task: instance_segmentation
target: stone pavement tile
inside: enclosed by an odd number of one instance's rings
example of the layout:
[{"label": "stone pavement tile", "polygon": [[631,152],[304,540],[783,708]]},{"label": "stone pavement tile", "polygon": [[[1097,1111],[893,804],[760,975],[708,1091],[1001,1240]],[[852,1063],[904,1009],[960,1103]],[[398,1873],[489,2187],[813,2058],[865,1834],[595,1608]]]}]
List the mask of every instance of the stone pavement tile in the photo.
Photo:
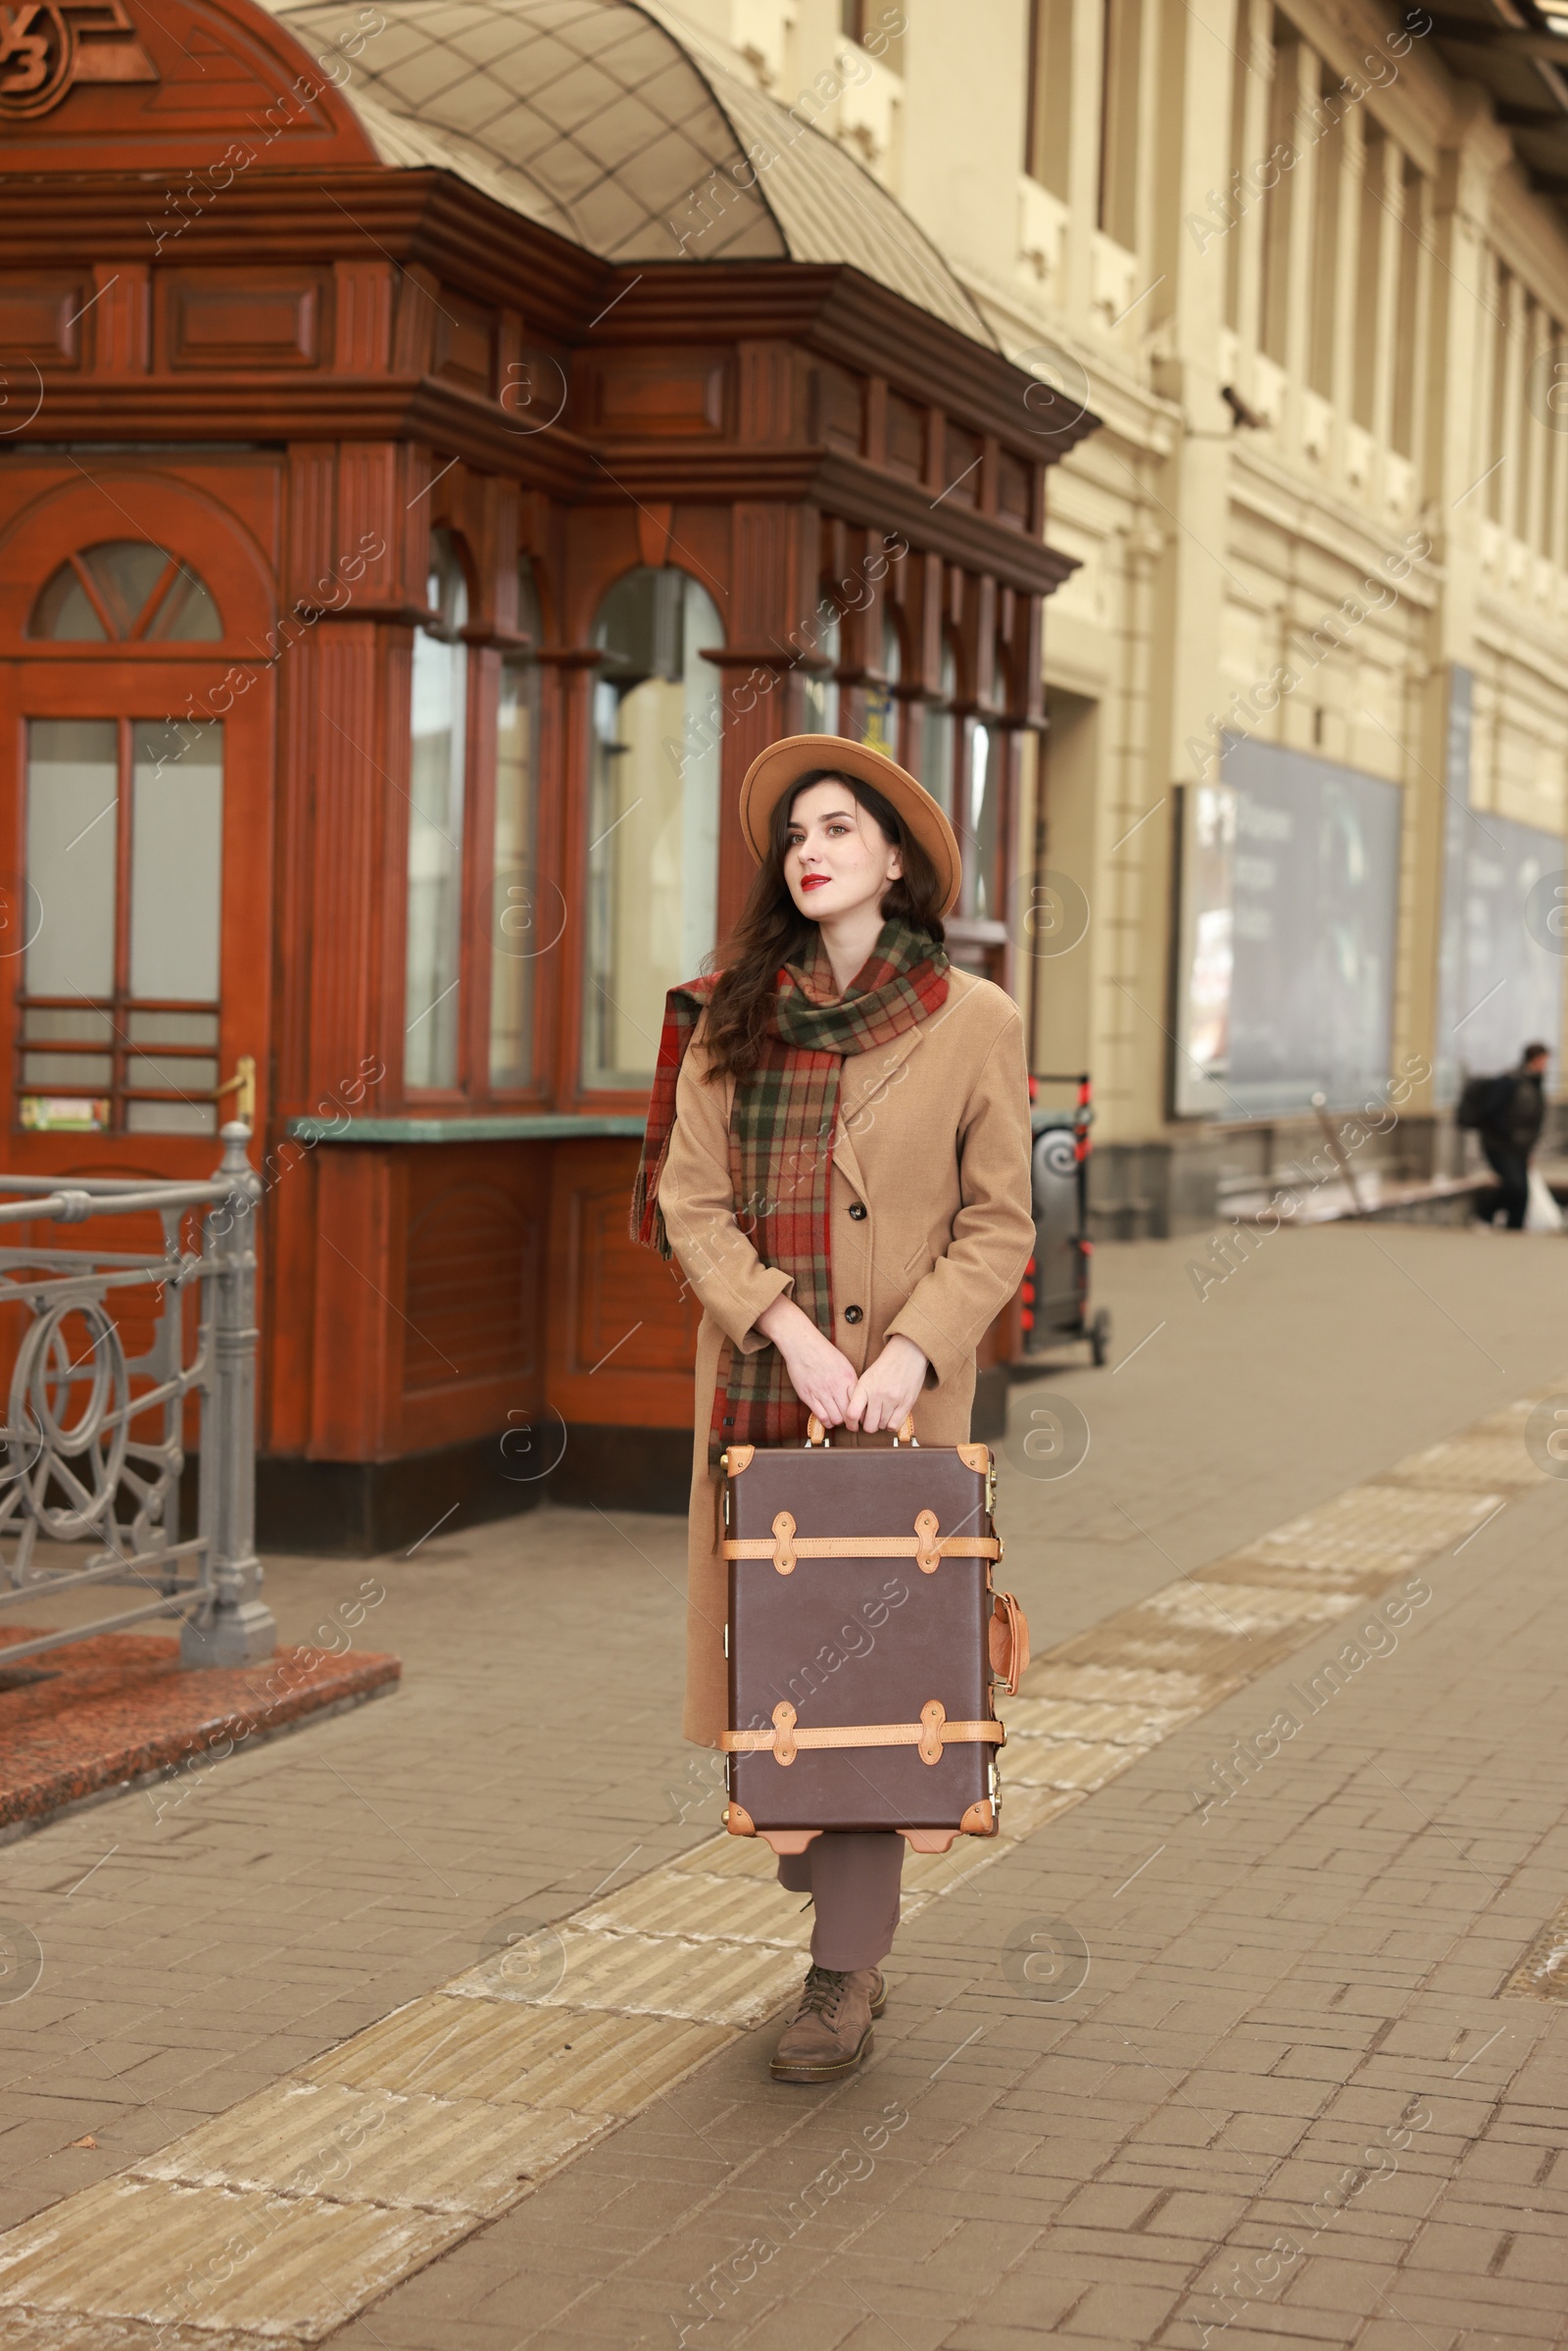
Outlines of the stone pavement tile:
[{"label": "stone pavement tile", "polygon": [[1052,2265],[1065,2275],[1079,2275],[1087,2284],[1120,2277],[1143,2283],[1180,2285],[1212,2251],[1212,2244],[1110,2229],[1095,2229],[1058,2221],[1043,2242]]},{"label": "stone pavement tile", "polygon": [[1476,2182],[1485,2186],[1544,2187],[1560,2170],[1555,2150],[1548,2149],[1544,2155],[1539,2148],[1516,2140],[1497,2136],[1480,2140],[1465,2148],[1459,2160],[1457,2179],[1464,2183]]},{"label": "stone pavement tile", "polygon": [[1061,2216],[1064,2223],[1082,2229],[1098,2228],[1132,2231],[1142,2228],[1160,2202],[1160,2191],[1152,2192],[1142,2187],[1112,2186],[1097,2182],[1084,2185],[1064,2205]]},{"label": "stone pavement tile", "polygon": [[1118,2345],[1151,2341],[1183,2298],[1180,2293],[1138,2285],[1096,2285],[1073,2307],[1064,2333],[1101,2338]]},{"label": "stone pavement tile", "polygon": [[1239,2073],[1211,2075],[1201,2068],[1189,2077],[1183,2085],[1184,2093],[1200,2111],[1212,2111],[1216,2108],[1309,2119],[1325,2111],[1329,2094],[1328,2084],[1307,2077],[1272,2073],[1264,2075]]},{"label": "stone pavement tile", "polygon": [[1193,2188],[1183,2187],[1162,2192],[1140,2225],[1152,2233],[1217,2242],[1243,2219],[1250,2200],[1246,2196],[1229,2195]]},{"label": "stone pavement tile", "polygon": [[1563,2299],[1560,2292],[1543,2288],[1539,2283],[1510,2281],[1496,2278],[1436,2278],[1404,2268],[1385,2285],[1382,2308],[1391,2302],[1413,2324],[1428,2327],[1452,2322],[1456,2308],[1463,2311],[1469,2325],[1483,2331],[1556,2341],[1563,2324]]},{"label": "stone pavement tile", "polygon": [[1499,2274],[1510,2281],[1539,2280],[1560,2289],[1568,2287],[1568,2243],[1560,2229],[1547,2236],[1521,2230],[1507,2244],[1499,2266]]},{"label": "stone pavement tile", "polygon": [[[334,2333],[331,2338],[335,2351],[435,2351],[434,2340],[420,2320],[376,2315],[378,2306],[372,2305],[370,2312]],[[471,2318],[446,2318],[441,2325],[440,2351],[517,2351],[517,2319],[481,2322]]]}]

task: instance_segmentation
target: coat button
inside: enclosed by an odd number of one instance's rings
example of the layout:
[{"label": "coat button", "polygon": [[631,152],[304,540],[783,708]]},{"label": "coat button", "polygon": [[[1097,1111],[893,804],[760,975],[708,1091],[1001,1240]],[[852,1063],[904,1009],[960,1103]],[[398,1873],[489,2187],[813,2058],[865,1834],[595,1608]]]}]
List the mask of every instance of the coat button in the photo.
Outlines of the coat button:
[{"label": "coat button", "polygon": [[863,1318],[863,1310],[858,1304],[851,1304],[844,1309],[844,1318],[847,1323],[854,1325],[859,1324]]},{"label": "coat button", "polygon": [[866,1218],[868,1212],[863,1202],[856,1201],[851,1203],[849,1210],[850,1217],[855,1220],[860,1221]]}]

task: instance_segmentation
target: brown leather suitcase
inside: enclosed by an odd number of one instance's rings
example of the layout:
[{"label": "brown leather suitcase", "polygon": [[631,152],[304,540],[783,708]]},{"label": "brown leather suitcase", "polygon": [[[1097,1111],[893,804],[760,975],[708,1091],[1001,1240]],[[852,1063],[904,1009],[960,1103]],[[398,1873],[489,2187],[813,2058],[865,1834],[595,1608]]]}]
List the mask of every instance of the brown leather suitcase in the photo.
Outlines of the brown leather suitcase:
[{"label": "brown leather suitcase", "polygon": [[774,1449],[732,1445],[723,1457],[724,1548],[730,1585],[726,1636],[731,1727],[726,1734],[730,1832],[764,1837],[778,1851],[800,1851],[819,1831],[900,1830],[918,1850],[945,1850],[956,1834],[995,1835],[999,1794],[996,1756],[1005,1738],[992,1699],[993,1672],[1014,1690],[1027,1659],[1027,1629],[1013,1596],[993,1592],[991,1566],[1003,1550],[994,1529],[995,1471],[986,1445],[917,1446],[907,1424],[891,1446],[831,1446],[814,1421],[806,1448]]}]

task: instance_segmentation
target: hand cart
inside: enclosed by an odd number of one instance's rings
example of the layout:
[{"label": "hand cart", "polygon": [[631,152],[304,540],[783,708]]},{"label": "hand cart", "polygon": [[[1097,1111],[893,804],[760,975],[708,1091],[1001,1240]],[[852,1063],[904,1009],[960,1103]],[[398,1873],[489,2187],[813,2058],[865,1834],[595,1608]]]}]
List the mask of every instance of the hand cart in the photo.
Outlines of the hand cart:
[{"label": "hand cart", "polygon": [[[1087,1170],[1094,1113],[1090,1073],[1042,1073],[1031,1077],[1032,1187],[1036,1241],[1021,1294],[1024,1355],[1030,1358],[1066,1344],[1087,1341],[1097,1367],[1107,1361],[1112,1326],[1107,1308],[1089,1313],[1091,1257],[1095,1247],[1088,1234]],[[1073,1086],[1077,1097],[1071,1109],[1038,1107],[1038,1090],[1048,1086]]]}]

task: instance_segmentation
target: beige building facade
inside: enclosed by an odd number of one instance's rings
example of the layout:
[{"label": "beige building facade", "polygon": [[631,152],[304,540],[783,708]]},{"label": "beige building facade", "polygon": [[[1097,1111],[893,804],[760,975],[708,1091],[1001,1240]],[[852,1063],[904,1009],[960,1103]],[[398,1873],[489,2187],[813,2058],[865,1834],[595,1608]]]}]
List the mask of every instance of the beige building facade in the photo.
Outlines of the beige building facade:
[{"label": "beige building facade", "polygon": [[1095,1194],[1102,1231],[1190,1227],[1318,1139],[1311,1102],[1388,1103],[1365,1157],[1415,1175],[1459,1164],[1450,1107],[1466,1071],[1508,1063],[1529,1034],[1559,1045],[1568,921],[1568,232],[1544,147],[1568,121],[1568,37],[1544,10],[1511,33],[1481,0],[1455,38],[1458,12],[1243,0],[687,0],[683,14],[761,86],[836,134],[903,203],[973,293],[1004,349],[1042,378],[1041,433],[1085,406],[1101,423],[1053,472],[1049,540],[1079,566],[1048,604],[1043,656],[1049,723],[1015,818],[1027,833],[1014,925],[1039,1071],[1092,1070],[1098,1109]]}]

